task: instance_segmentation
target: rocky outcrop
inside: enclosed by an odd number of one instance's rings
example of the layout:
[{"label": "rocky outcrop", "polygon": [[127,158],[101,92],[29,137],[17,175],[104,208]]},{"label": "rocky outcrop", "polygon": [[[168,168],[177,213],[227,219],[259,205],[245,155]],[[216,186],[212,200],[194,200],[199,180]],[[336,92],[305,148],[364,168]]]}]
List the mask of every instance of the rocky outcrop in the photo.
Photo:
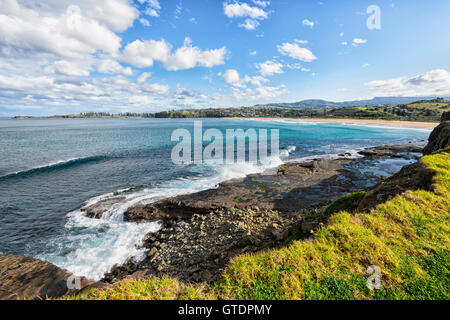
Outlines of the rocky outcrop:
[{"label": "rocky outcrop", "polygon": [[361,155],[368,157],[382,157],[401,158],[405,158],[407,153],[422,153],[422,148],[411,144],[409,145],[387,145],[368,148],[358,152]]},{"label": "rocky outcrop", "polygon": [[327,206],[331,201],[351,192],[375,185],[380,180],[377,175],[375,182],[368,182],[370,174],[354,174],[361,168],[370,167],[374,160],[400,157],[410,160],[419,156],[422,149],[412,145],[404,146],[382,146],[363,150],[364,157],[350,159],[343,153],[342,158],[333,160],[315,159],[310,161],[286,163],[270,173],[250,175],[243,179],[224,182],[218,188],[171,198],[144,205],[133,206],[124,214],[125,220],[136,222],[162,220],[162,229],[155,234],[149,234],[144,244],[148,250],[146,258],[140,262],[129,261],[123,265],[114,267],[110,273],[106,274],[104,280],[108,282],[130,277],[155,276],[167,275],[188,281],[210,282],[216,280],[223,270],[234,256],[249,252],[255,252],[278,246],[293,234],[297,237],[308,237],[325,218]]},{"label": "rocky outcrop", "polygon": [[441,118],[441,124],[435,128],[432,132],[429,137],[427,146],[423,150],[423,154],[426,155],[430,154],[438,150],[446,148],[450,146],[450,112],[444,112]]},{"label": "rocky outcrop", "polygon": [[425,190],[431,190],[433,182],[434,172],[426,167],[426,166],[419,161],[413,164],[405,166],[396,174],[386,180],[381,182],[369,191],[366,194],[359,204],[357,210],[361,212],[366,212],[375,207],[379,204],[383,203],[408,190],[416,190],[420,189]]},{"label": "rocky outcrop", "polygon": [[325,209],[319,208],[289,213],[252,207],[243,209],[221,209],[212,211],[207,214],[194,214],[188,219],[168,220],[158,233],[149,235],[144,245],[149,249],[146,259],[136,264],[131,261],[124,265],[113,269],[111,273],[105,275],[105,280],[110,281],[133,275],[151,274],[159,276],[166,275],[189,281],[201,281],[210,282],[217,279],[232,257],[247,252],[254,252],[275,247],[287,239],[291,231],[299,230],[304,215],[309,215]]},{"label": "rocky outcrop", "polygon": [[128,209],[124,215],[125,221],[137,222],[158,220],[183,219],[188,219],[194,214],[207,214],[212,211],[222,209],[242,209],[256,206],[265,210],[279,210],[285,212],[293,212],[313,206],[325,205],[331,199],[337,198],[348,192],[360,190],[363,177],[359,177],[344,167],[353,160],[345,159],[331,161],[318,160],[302,163],[288,163],[281,166],[275,171],[269,174],[258,174],[250,175],[243,179],[229,181],[222,183],[215,189],[206,190],[201,192],[169,198],[145,205],[136,205]]},{"label": "rocky outcrop", "polygon": [[[72,279],[72,274],[48,262],[32,258],[8,254],[4,255],[0,255],[0,300],[12,300],[57,298],[62,296],[77,289],[78,280]],[[84,278],[79,278],[79,289],[96,284]]]},{"label": "rocky outcrop", "polygon": [[441,117],[441,122],[450,121],[450,111],[446,111],[448,112],[444,112]]}]

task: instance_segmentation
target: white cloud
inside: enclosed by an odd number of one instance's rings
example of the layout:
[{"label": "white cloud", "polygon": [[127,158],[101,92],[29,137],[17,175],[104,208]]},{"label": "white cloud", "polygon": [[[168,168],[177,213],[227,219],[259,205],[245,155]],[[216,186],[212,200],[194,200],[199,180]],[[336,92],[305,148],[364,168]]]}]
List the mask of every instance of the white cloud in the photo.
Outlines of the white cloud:
[{"label": "white cloud", "polygon": [[254,86],[261,86],[263,82],[264,83],[268,82],[269,80],[261,76],[251,76],[245,75],[245,76],[241,78],[238,71],[233,69],[228,69],[223,75],[225,82],[235,87],[244,88],[246,88],[246,84],[249,83],[253,85]]},{"label": "white cloud", "polygon": [[366,63],[361,66],[364,68],[368,67],[371,65],[367,63]]},{"label": "white cloud", "polygon": [[154,17],[159,17],[160,12],[161,8],[160,4],[158,0],[138,0],[139,3],[147,5],[146,6],[144,13],[149,16]]},{"label": "white cloud", "polygon": [[262,9],[257,7],[252,7],[250,6],[246,3],[238,4],[240,3],[225,3],[227,2],[223,3],[224,9],[224,13],[227,17],[231,18],[240,17],[249,17],[253,19],[265,19],[268,17],[268,13]]},{"label": "white cloud", "polygon": [[146,19],[144,18],[140,18],[139,21],[142,25],[147,27],[151,26],[150,22]]},{"label": "white cloud", "polygon": [[388,91],[397,90],[405,88],[404,82],[402,78],[393,78],[395,79],[385,80],[376,80],[366,83],[366,86],[373,88],[386,90]]},{"label": "white cloud", "polygon": [[395,96],[450,96],[450,73],[444,69],[435,69],[425,73],[409,77],[402,77],[385,80],[377,80],[366,83],[365,85],[374,91],[374,95]]},{"label": "white cloud", "polygon": [[249,83],[253,85],[254,86],[260,86],[263,84],[261,83],[266,83],[270,81],[268,79],[261,76],[251,76],[245,75],[242,81],[245,83]]},{"label": "white cloud", "polygon": [[344,37],[344,32],[340,32],[339,36],[342,37]]},{"label": "white cloud", "polygon": [[421,86],[419,85],[437,84],[441,83],[448,84],[450,83],[450,75],[448,71],[444,69],[436,69],[423,74],[421,74],[414,77],[408,80],[409,84]]},{"label": "white cloud", "polygon": [[269,1],[256,0],[252,0],[252,1],[254,4],[264,8],[270,5],[271,2]]},{"label": "white cloud", "polygon": [[70,61],[62,60],[58,60],[53,63],[45,68],[45,72],[52,73],[71,76],[89,76],[91,67],[88,65],[84,65],[84,66],[74,62]]},{"label": "white cloud", "polygon": [[233,69],[230,69],[226,71],[225,72],[223,75],[224,80],[229,84],[234,84],[239,83],[240,79],[240,77],[238,71]]},{"label": "white cloud", "polygon": [[284,44],[278,46],[278,52],[279,52],[284,55],[290,56],[292,58],[306,62],[310,62],[316,60],[317,58],[311,51],[305,48],[300,47],[295,43],[282,43]]},{"label": "white cloud", "polygon": [[143,72],[142,74],[138,76],[136,80],[138,83],[142,83],[146,81],[151,75],[151,73],[147,72]]},{"label": "white cloud", "polygon": [[[105,1],[86,1],[91,5],[81,12],[85,12],[93,18],[102,22],[106,24],[110,28],[114,31],[118,32],[122,32],[132,26],[133,22],[137,17],[138,13],[137,9],[132,6],[127,0],[109,0]],[[62,1],[68,3],[73,3],[73,1]]]},{"label": "white cloud", "polygon": [[257,52],[256,50],[252,51],[248,54],[254,56],[255,54],[256,56]]},{"label": "white cloud", "polygon": [[157,61],[164,62],[168,59],[171,49],[171,45],[164,40],[157,41],[153,40],[135,40],[135,41],[127,45],[123,51],[121,57],[122,61],[126,62],[132,65],[140,68],[149,67],[153,66],[155,60]]},{"label": "white cloud", "polygon": [[98,70],[100,72],[106,74],[120,74],[129,76],[133,74],[132,68],[128,67],[123,67],[121,64],[114,60],[110,59],[104,59],[99,63]]},{"label": "white cloud", "polygon": [[256,66],[259,70],[262,76],[271,76],[275,74],[280,74],[284,73],[282,64],[272,61],[265,61],[267,62],[257,64]]},{"label": "white cloud", "polygon": [[261,24],[256,20],[251,19],[247,19],[246,18],[245,23],[239,24],[239,26],[246,29],[247,30],[254,30]]},{"label": "white cloud", "polygon": [[144,85],[141,87],[143,92],[148,92],[160,95],[165,95],[169,93],[170,88],[168,85],[164,85],[155,83],[155,84]]},{"label": "white cloud", "polygon": [[343,46],[347,46],[348,44],[348,42],[344,41],[345,42],[341,42],[341,43]]},{"label": "white cloud", "polygon": [[368,40],[359,38],[354,38],[352,44],[355,47],[359,46],[358,45],[367,43]]},{"label": "white cloud", "polygon": [[314,22],[307,19],[304,19],[302,22],[303,25],[309,27],[309,28],[313,28],[315,24],[314,23]]},{"label": "white cloud", "polygon": [[174,71],[188,69],[193,68],[197,66],[201,66],[211,68],[211,67],[224,64],[225,57],[227,48],[223,47],[219,49],[203,50],[203,51],[199,48],[191,45],[191,40],[188,38],[186,38],[183,47],[179,48],[164,61],[164,66],[167,70]]},{"label": "white cloud", "polygon": [[303,44],[304,45],[310,43],[306,40],[301,40],[295,39],[294,42],[301,44]]},{"label": "white cloud", "polygon": [[128,2],[124,0],[102,1],[95,6],[91,3],[80,2],[80,6],[70,6],[68,1],[53,2],[49,3],[46,10],[36,10],[28,8],[14,0],[5,0],[0,3],[0,28],[2,32],[0,39],[0,46],[5,46],[17,50],[23,50],[31,52],[41,52],[50,53],[63,57],[79,58],[99,51],[103,51],[115,55],[121,46],[121,38],[114,33],[114,31],[122,31],[131,26],[138,13],[134,8],[129,6]]},{"label": "white cloud", "polygon": [[261,7],[253,7],[245,3],[241,3],[243,4],[237,2],[233,3],[223,2],[224,14],[231,19],[232,18],[246,18],[244,22],[238,26],[247,30],[256,30],[260,23],[258,20],[263,20],[268,18],[268,12],[261,8],[262,7],[264,8],[271,3],[270,2],[262,1],[256,1],[259,3],[254,2]]}]

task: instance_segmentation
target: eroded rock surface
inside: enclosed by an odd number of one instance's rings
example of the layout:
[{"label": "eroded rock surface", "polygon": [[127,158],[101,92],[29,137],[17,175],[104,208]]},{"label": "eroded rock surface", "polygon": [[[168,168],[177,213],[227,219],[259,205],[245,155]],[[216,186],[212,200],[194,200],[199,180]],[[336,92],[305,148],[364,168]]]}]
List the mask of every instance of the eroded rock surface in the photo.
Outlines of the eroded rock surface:
[{"label": "eroded rock surface", "polygon": [[[144,246],[148,249],[147,257],[139,263],[128,261],[125,265],[115,267],[104,279],[109,282],[128,277],[140,277],[146,275],[168,275],[189,281],[214,281],[234,256],[248,252],[254,252],[278,246],[292,234],[304,233],[304,237],[319,224],[316,217],[324,217],[325,209],[330,202],[353,191],[368,190],[380,180],[380,176],[373,176],[369,178],[370,174],[358,174],[359,169],[370,169],[372,163],[378,159],[403,158],[411,162],[418,157],[421,148],[411,145],[404,146],[383,146],[364,150],[365,156],[352,160],[344,153],[340,159],[331,160],[317,159],[300,163],[296,162],[288,163],[269,173],[250,175],[243,179],[224,182],[214,189],[167,199],[144,205],[137,205],[128,209],[125,215],[125,220],[135,222],[161,220],[163,227],[157,234],[149,234]],[[407,180],[401,188],[412,183]]]},{"label": "eroded rock surface", "polygon": [[[55,298],[60,297],[70,292],[66,281],[75,284],[69,278],[72,274],[48,262],[32,258],[7,254],[5,255],[0,255],[0,300],[14,300]],[[80,282],[81,288],[96,284],[93,282],[81,277]]]}]

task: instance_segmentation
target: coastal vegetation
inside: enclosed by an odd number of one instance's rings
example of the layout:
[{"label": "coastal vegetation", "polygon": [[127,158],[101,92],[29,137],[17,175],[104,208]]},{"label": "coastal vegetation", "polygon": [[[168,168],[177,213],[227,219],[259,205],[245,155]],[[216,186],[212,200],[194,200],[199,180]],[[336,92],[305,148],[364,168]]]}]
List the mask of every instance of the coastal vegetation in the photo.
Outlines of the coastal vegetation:
[{"label": "coastal vegetation", "polygon": [[[450,240],[448,236],[450,229],[448,209],[450,205],[450,147],[424,156],[419,161],[419,165],[433,172],[433,182],[430,188],[406,191],[376,206],[367,212],[354,210],[355,205],[366,193],[355,193],[332,203],[327,211],[330,215],[328,220],[310,231],[310,236],[291,241],[287,245],[257,253],[249,253],[234,257],[219,280],[209,285],[205,283],[189,283],[165,276],[122,280],[104,289],[90,289],[70,298],[77,299],[304,299],[450,299]],[[380,267],[382,289],[370,290],[367,285],[367,268],[373,265]],[[379,189],[383,190],[383,180]]]},{"label": "coastal vegetation", "polygon": [[438,122],[443,112],[450,111],[450,102],[442,98],[428,100],[422,100],[408,104],[367,106],[336,107],[322,106],[324,107],[300,108],[278,106],[268,105],[260,105],[252,107],[224,108],[195,109],[191,110],[176,110],[153,113],[127,113],[112,114],[105,112],[93,112],[56,116],[51,116],[55,118],[112,118],[131,117],[154,118],[225,118],[246,117],[250,118],[254,117],[269,118],[308,118],[353,119],[415,121],[434,122]]}]

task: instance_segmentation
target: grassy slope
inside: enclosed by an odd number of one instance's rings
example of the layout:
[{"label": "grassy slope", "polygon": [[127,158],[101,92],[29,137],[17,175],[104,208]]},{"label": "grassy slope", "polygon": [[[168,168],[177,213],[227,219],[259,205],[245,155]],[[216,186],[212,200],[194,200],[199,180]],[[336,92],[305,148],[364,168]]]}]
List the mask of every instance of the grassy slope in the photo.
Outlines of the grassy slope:
[{"label": "grassy slope", "polygon": [[[369,214],[351,213],[343,211],[333,214],[328,223],[313,232],[315,236],[306,240],[296,240],[284,247],[256,254],[245,254],[234,259],[225,272],[221,280],[210,286],[184,283],[166,277],[134,281],[125,280],[106,290],[96,290],[78,297],[85,299],[351,299],[450,299],[450,226],[449,222],[450,194],[450,148],[443,152],[423,157],[420,161],[436,172],[435,181],[435,192],[421,190],[409,191],[406,195],[398,196],[379,206]],[[367,288],[365,271],[371,264],[381,267],[383,289],[371,291]]]}]

